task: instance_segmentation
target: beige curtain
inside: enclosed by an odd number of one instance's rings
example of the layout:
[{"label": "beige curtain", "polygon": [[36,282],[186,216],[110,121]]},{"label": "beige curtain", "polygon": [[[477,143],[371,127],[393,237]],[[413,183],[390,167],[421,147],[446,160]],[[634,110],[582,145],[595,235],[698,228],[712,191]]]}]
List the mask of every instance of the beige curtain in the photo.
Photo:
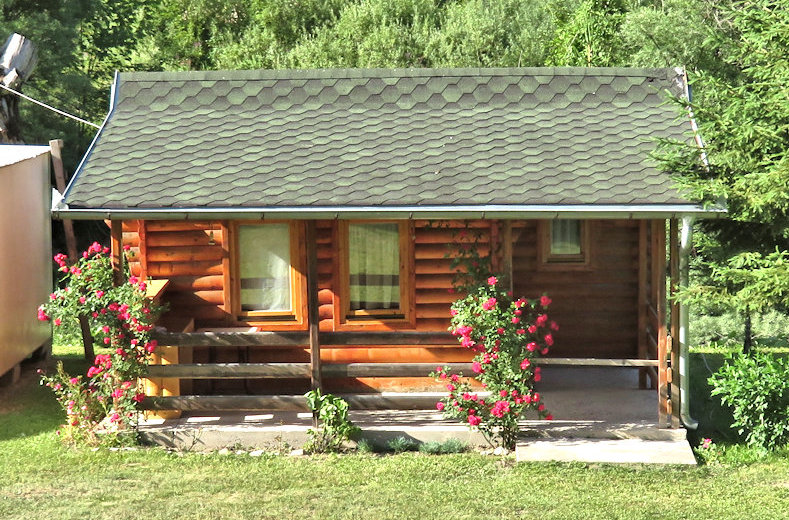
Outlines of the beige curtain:
[{"label": "beige curtain", "polygon": [[265,224],[267,225],[239,226],[241,306],[243,311],[291,311],[290,248],[290,232],[288,224]]},{"label": "beige curtain", "polygon": [[581,224],[579,220],[555,220],[551,222],[551,244],[550,253],[553,255],[577,255],[581,254]]},{"label": "beige curtain", "polygon": [[400,308],[400,291],[399,268],[400,264],[399,227],[397,223],[366,223],[362,224],[349,224],[349,263],[350,285],[350,310],[379,310]]}]

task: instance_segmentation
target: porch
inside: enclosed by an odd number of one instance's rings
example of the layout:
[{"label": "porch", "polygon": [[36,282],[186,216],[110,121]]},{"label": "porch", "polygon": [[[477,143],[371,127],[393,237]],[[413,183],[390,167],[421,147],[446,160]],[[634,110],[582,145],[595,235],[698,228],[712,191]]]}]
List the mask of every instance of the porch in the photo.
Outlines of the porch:
[{"label": "porch", "polygon": [[[687,443],[685,430],[660,428],[655,419],[658,400],[656,391],[639,388],[638,371],[631,368],[609,367],[546,366],[543,370],[544,377],[538,387],[555,418],[551,421],[527,420],[522,422],[522,439],[517,448],[518,460],[579,460],[609,462],[650,462],[692,464],[693,456]],[[281,451],[302,446],[308,440],[307,429],[313,426],[310,412],[284,411],[214,411],[194,411],[172,419],[153,418],[141,422],[140,431],[144,441],[179,450],[212,451],[235,446],[251,450]],[[466,425],[445,419],[436,410],[352,410],[349,417],[362,431],[361,437],[383,447],[391,439],[402,437],[418,442],[440,441],[458,439],[472,446],[486,446],[485,439],[477,432],[471,432]],[[422,398],[435,402],[441,394],[420,394]],[[389,398],[403,398],[395,394],[388,394]]]}]

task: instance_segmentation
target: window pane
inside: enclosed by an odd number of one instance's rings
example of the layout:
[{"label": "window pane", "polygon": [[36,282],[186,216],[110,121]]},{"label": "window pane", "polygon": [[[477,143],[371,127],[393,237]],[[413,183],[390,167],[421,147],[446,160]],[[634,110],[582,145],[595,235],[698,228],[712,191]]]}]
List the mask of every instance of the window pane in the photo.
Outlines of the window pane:
[{"label": "window pane", "polygon": [[239,227],[241,305],[242,311],[291,311],[290,248],[289,224],[268,224],[263,225]]},{"label": "window pane", "polygon": [[399,269],[400,264],[399,227],[397,223],[376,223],[372,224],[349,224],[349,244],[350,310],[371,310],[398,309],[400,305],[400,292]]},{"label": "window pane", "polygon": [[556,220],[551,222],[551,246],[550,251],[551,255],[579,255],[582,253],[581,246],[581,223],[577,220]]}]

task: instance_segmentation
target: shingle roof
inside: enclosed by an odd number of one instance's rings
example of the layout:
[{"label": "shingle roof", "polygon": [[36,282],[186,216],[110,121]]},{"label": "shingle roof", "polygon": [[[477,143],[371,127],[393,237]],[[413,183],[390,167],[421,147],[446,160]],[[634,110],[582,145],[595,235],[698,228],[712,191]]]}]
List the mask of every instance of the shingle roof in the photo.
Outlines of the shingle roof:
[{"label": "shingle roof", "polygon": [[682,96],[685,79],[674,69],[534,68],[526,69],[473,69],[317,70],[148,73],[122,73],[117,80],[115,106],[65,195],[69,208],[239,208],[498,205],[688,205],[668,175],[659,171],[649,157],[657,138],[688,139],[690,125],[667,100],[667,92]]}]

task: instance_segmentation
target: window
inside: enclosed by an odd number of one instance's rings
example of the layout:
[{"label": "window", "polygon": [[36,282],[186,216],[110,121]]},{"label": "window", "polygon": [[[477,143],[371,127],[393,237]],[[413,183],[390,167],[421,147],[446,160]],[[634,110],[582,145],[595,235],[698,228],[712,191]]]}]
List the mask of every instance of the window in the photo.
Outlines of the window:
[{"label": "window", "polygon": [[301,230],[294,224],[284,223],[267,223],[263,224],[239,224],[236,228],[236,240],[237,248],[235,273],[237,274],[235,306],[236,314],[246,321],[278,321],[301,322],[304,315],[302,304],[305,300],[302,295],[304,286],[301,265],[303,255],[300,254],[298,238]]},{"label": "window", "polygon": [[409,306],[411,300],[409,278],[409,269],[411,252],[408,223],[388,222],[342,222],[340,228],[341,286],[342,316],[346,321],[383,320],[405,320],[410,317]]},{"label": "window", "polygon": [[587,225],[585,221],[570,219],[561,219],[542,223],[540,235],[542,243],[540,248],[542,256],[542,263],[548,265],[552,264],[565,265],[571,264],[580,265],[587,265],[589,260],[589,250],[587,232]]}]

